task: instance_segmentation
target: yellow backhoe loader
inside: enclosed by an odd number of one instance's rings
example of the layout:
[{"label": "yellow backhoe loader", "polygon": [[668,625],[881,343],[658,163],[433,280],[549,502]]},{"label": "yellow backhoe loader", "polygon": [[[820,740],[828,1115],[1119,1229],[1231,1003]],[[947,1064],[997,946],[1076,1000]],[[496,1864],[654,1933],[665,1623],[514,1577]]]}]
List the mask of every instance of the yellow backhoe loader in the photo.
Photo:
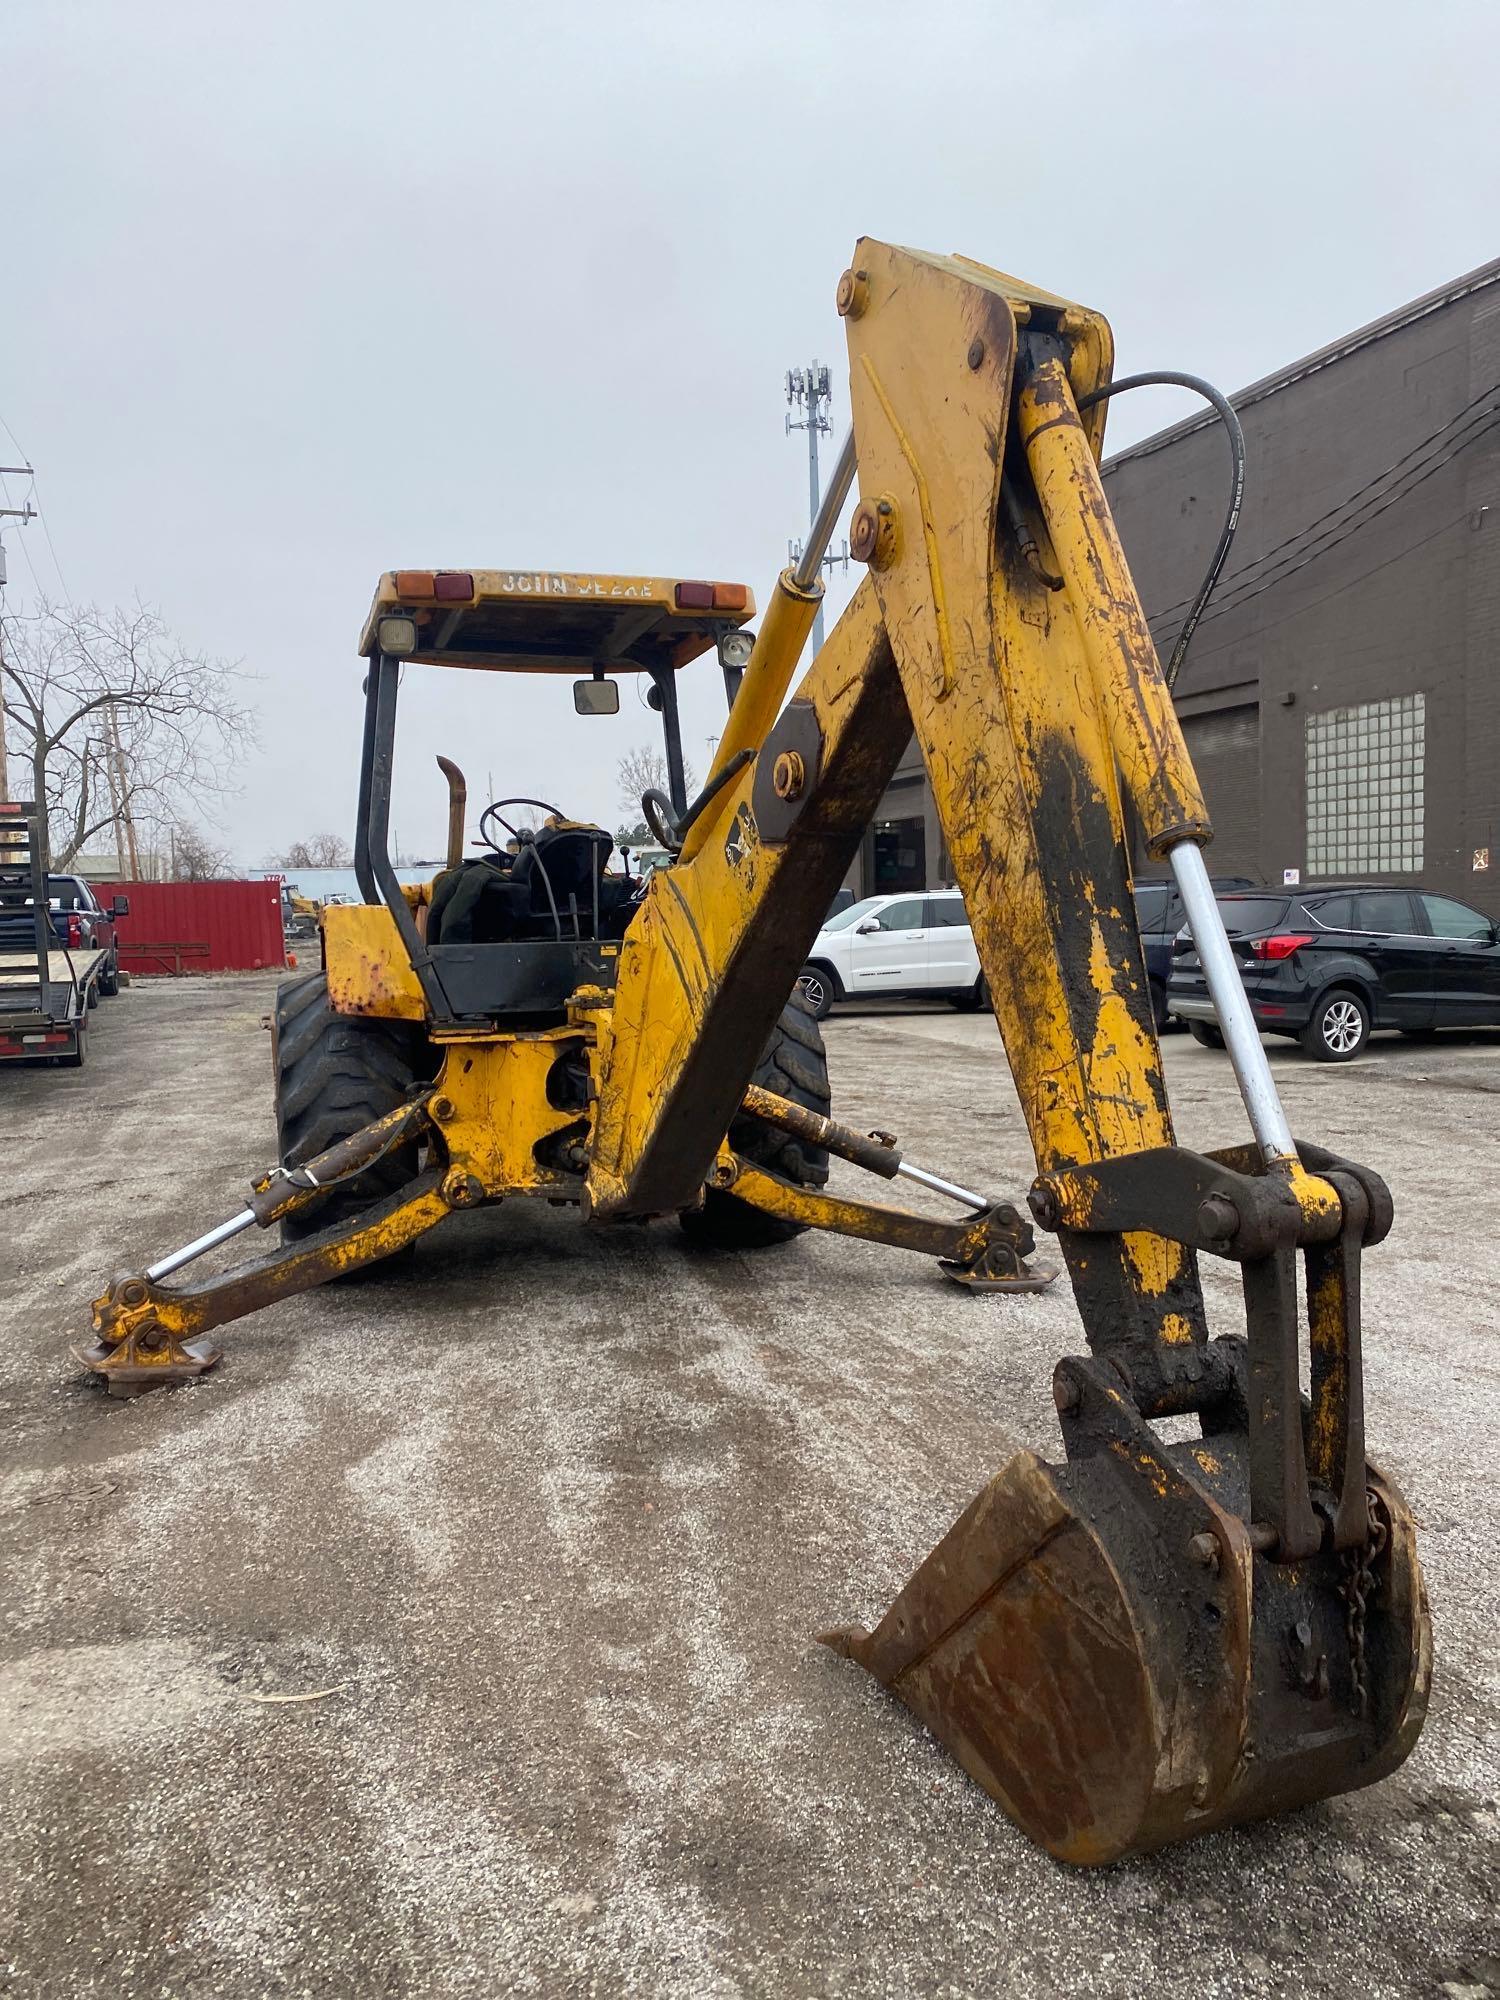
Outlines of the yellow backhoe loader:
[{"label": "yellow backhoe loader", "polygon": [[[1103,318],[985,267],[863,240],[837,291],[848,339],[853,431],[800,564],[779,578],[752,645],[743,586],[557,572],[398,570],[382,579],[360,642],[368,673],[356,843],[363,904],[324,912],[324,971],[283,987],[275,1021],[280,1156],[232,1219],[99,1298],[87,1363],[120,1393],[195,1376],[219,1358],[207,1336],[230,1319],[402,1249],[457,1209],[524,1196],[575,1203],[593,1227],[675,1216],[704,1238],[754,1248],[814,1226],[930,1254],[957,1283],[1000,1289],[1037,1285],[1031,1223],[1055,1234],[1090,1350],[1056,1363],[1061,1462],[1022,1452],[1003,1466],[911,1578],[877,1628],[826,1635],[912,1709],[1034,1841],[1069,1862],[1096,1863],[1371,1783],[1400,1763],[1421,1730],[1430,1675],[1430,1631],[1409,1509],[1365,1453],[1360,1346],[1360,1253],[1391,1227],[1390,1196],[1375,1173],[1291,1137],[1238,981],[1202,860],[1211,827],[1097,471],[1113,346]],[[905,1160],[889,1134],[860,1135],[832,1119],[820,1034],[793,991],[806,952],[910,736],[916,733],[1038,1163],[1029,1215]],[[643,806],[669,862],[644,882],[608,871],[610,836],[546,801],[494,801],[483,814],[483,851],[464,860],[462,778],[452,767],[452,865],[420,891],[397,885],[387,839],[397,689],[407,664],[572,676],[579,713],[612,711],[620,675],[645,675],[664,724],[670,787]],[[1247,1110],[1251,1139],[1205,1155],[1176,1146],[1131,898],[1125,799],[1146,849],[1179,884]],[[708,782],[688,801],[677,726],[676,674],[717,648],[731,702]],[[820,556],[857,475],[851,547],[869,573],[793,692],[794,672],[821,596]],[[952,1223],[825,1191],[829,1154],[952,1197]],[[1211,1339],[1197,1265],[1204,1254],[1241,1266],[1244,1325]],[[241,1230],[280,1224],[281,1247],[196,1283],[173,1275]],[[515,804],[544,815],[535,832],[505,816]]]}]

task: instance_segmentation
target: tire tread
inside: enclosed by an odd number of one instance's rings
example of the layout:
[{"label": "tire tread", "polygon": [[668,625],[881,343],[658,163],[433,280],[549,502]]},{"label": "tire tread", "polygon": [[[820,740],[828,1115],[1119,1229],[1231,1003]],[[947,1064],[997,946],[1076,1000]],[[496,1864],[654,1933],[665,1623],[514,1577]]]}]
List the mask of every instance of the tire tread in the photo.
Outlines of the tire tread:
[{"label": "tire tread", "polygon": [[[280,1162],[288,1167],[298,1165],[400,1106],[417,1077],[424,1044],[419,1034],[404,1024],[335,1014],[328,998],[326,976],[320,971],[287,981],[278,987],[273,1018],[273,1062]],[[312,1208],[282,1223],[283,1241],[296,1241],[398,1189],[417,1172],[420,1151],[415,1141],[394,1151]]]},{"label": "tire tread", "polygon": [[[819,1023],[794,990],[752,1075],[753,1082],[822,1115],[830,1115],[831,1099],[826,1053]],[[806,1225],[768,1215],[724,1191],[708,1190],[702,1209],[686,1212],[679,1218],[684,1233],[695,1243],[720,1249],[751,1249],[784,1242],[802,1233]],[[828,1182],[828,1153],[743,1113],[731,1121],[728,1136],[731,1147],[750,1162],[800,1187],[821,1188]]]}]

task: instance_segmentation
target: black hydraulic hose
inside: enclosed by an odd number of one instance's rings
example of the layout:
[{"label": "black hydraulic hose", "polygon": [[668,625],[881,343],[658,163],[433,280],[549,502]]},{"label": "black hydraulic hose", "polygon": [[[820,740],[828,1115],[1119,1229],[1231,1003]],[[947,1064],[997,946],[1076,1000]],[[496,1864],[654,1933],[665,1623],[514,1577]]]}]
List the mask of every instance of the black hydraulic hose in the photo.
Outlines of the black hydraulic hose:
[{"label": "black hydraulic hose", "polygon": [[688,806],[680,818],[676,818],[669,799],[658,788],[650,788],[642,797],[643,816],[660,844],[674,854],[680,851],[688,831],[707,806],[756,756],[756,749],[747,746],[735,754],[718,774],[705,786]]},{"label": "black hydraulic hose", "polygon": [[1078,400],[1080,412],[1120,392],[1148,386],[1174,386],[1190,389],[1211,404],[1226,429],[1232,460],[1232,484],[1228,509],[1213,558],[1175,642],[1163,675],[1170,690],[1175,684],[1195,629],[1216,587],[1238,524],[1244,491],[1245,447],[1241,424],[1230,402],[1219,390],[1200,376],[1174,371],[1160,371],[1126,376],[1107,384]]}]

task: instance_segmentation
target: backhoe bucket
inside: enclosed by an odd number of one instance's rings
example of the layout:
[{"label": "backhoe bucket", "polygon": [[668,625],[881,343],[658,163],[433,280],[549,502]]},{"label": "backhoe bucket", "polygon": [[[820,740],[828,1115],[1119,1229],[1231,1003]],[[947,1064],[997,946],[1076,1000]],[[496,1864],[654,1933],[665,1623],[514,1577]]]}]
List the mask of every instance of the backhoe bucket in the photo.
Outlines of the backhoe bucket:
[{"label": "backhoe bucket", "polygon": [[852,1628],[824,1641],[865,1667],[908,1706],[1030,1838],[1062,1861],[1095,1865],[1369,1784],[1390,1772],[1414,1745],[1425,1711],[1431,1666],[1430,1634],[1410,1515],[1398,1491],[1373,1468],[1366,1468],[1371,1537],[1363,1549],[1281,1564],[1256,1551],[1239,1510],[1248,1487],[1243,1436],[1166,1447],[1120,1396],[1096,1381],[1094,1397],[1112,1400],[1113,1441],[1059,1468],[1023,1451],[984,1489],[915,1573],[873,1634]]}]

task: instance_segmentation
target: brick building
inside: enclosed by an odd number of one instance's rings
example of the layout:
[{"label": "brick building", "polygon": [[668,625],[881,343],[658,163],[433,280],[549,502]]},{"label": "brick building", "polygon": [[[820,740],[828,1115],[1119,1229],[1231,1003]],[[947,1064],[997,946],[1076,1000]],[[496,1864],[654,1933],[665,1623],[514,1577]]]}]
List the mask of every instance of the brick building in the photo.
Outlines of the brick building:
[{"label": "brick building", "polygon": [[[1194,640],[1177,689],[1177,705],[1216,828],[1210,867],[1279,884],[1290,869],[1304,882],[1339,875],[1422,882],[1500,918],[1500,259],[1246,388],[1232,398],[1247,437],[1246,508],[1224,577]],[[1217,419],[1193,417],[1108,459],[1105,482],[1138,587],[1165,660],[1218,536],[1227,490],[1227,448]],[[888,791],[866,842],[856,885],[864,892],[941,882],[948,865],[919,758],[913,748]]]}]

